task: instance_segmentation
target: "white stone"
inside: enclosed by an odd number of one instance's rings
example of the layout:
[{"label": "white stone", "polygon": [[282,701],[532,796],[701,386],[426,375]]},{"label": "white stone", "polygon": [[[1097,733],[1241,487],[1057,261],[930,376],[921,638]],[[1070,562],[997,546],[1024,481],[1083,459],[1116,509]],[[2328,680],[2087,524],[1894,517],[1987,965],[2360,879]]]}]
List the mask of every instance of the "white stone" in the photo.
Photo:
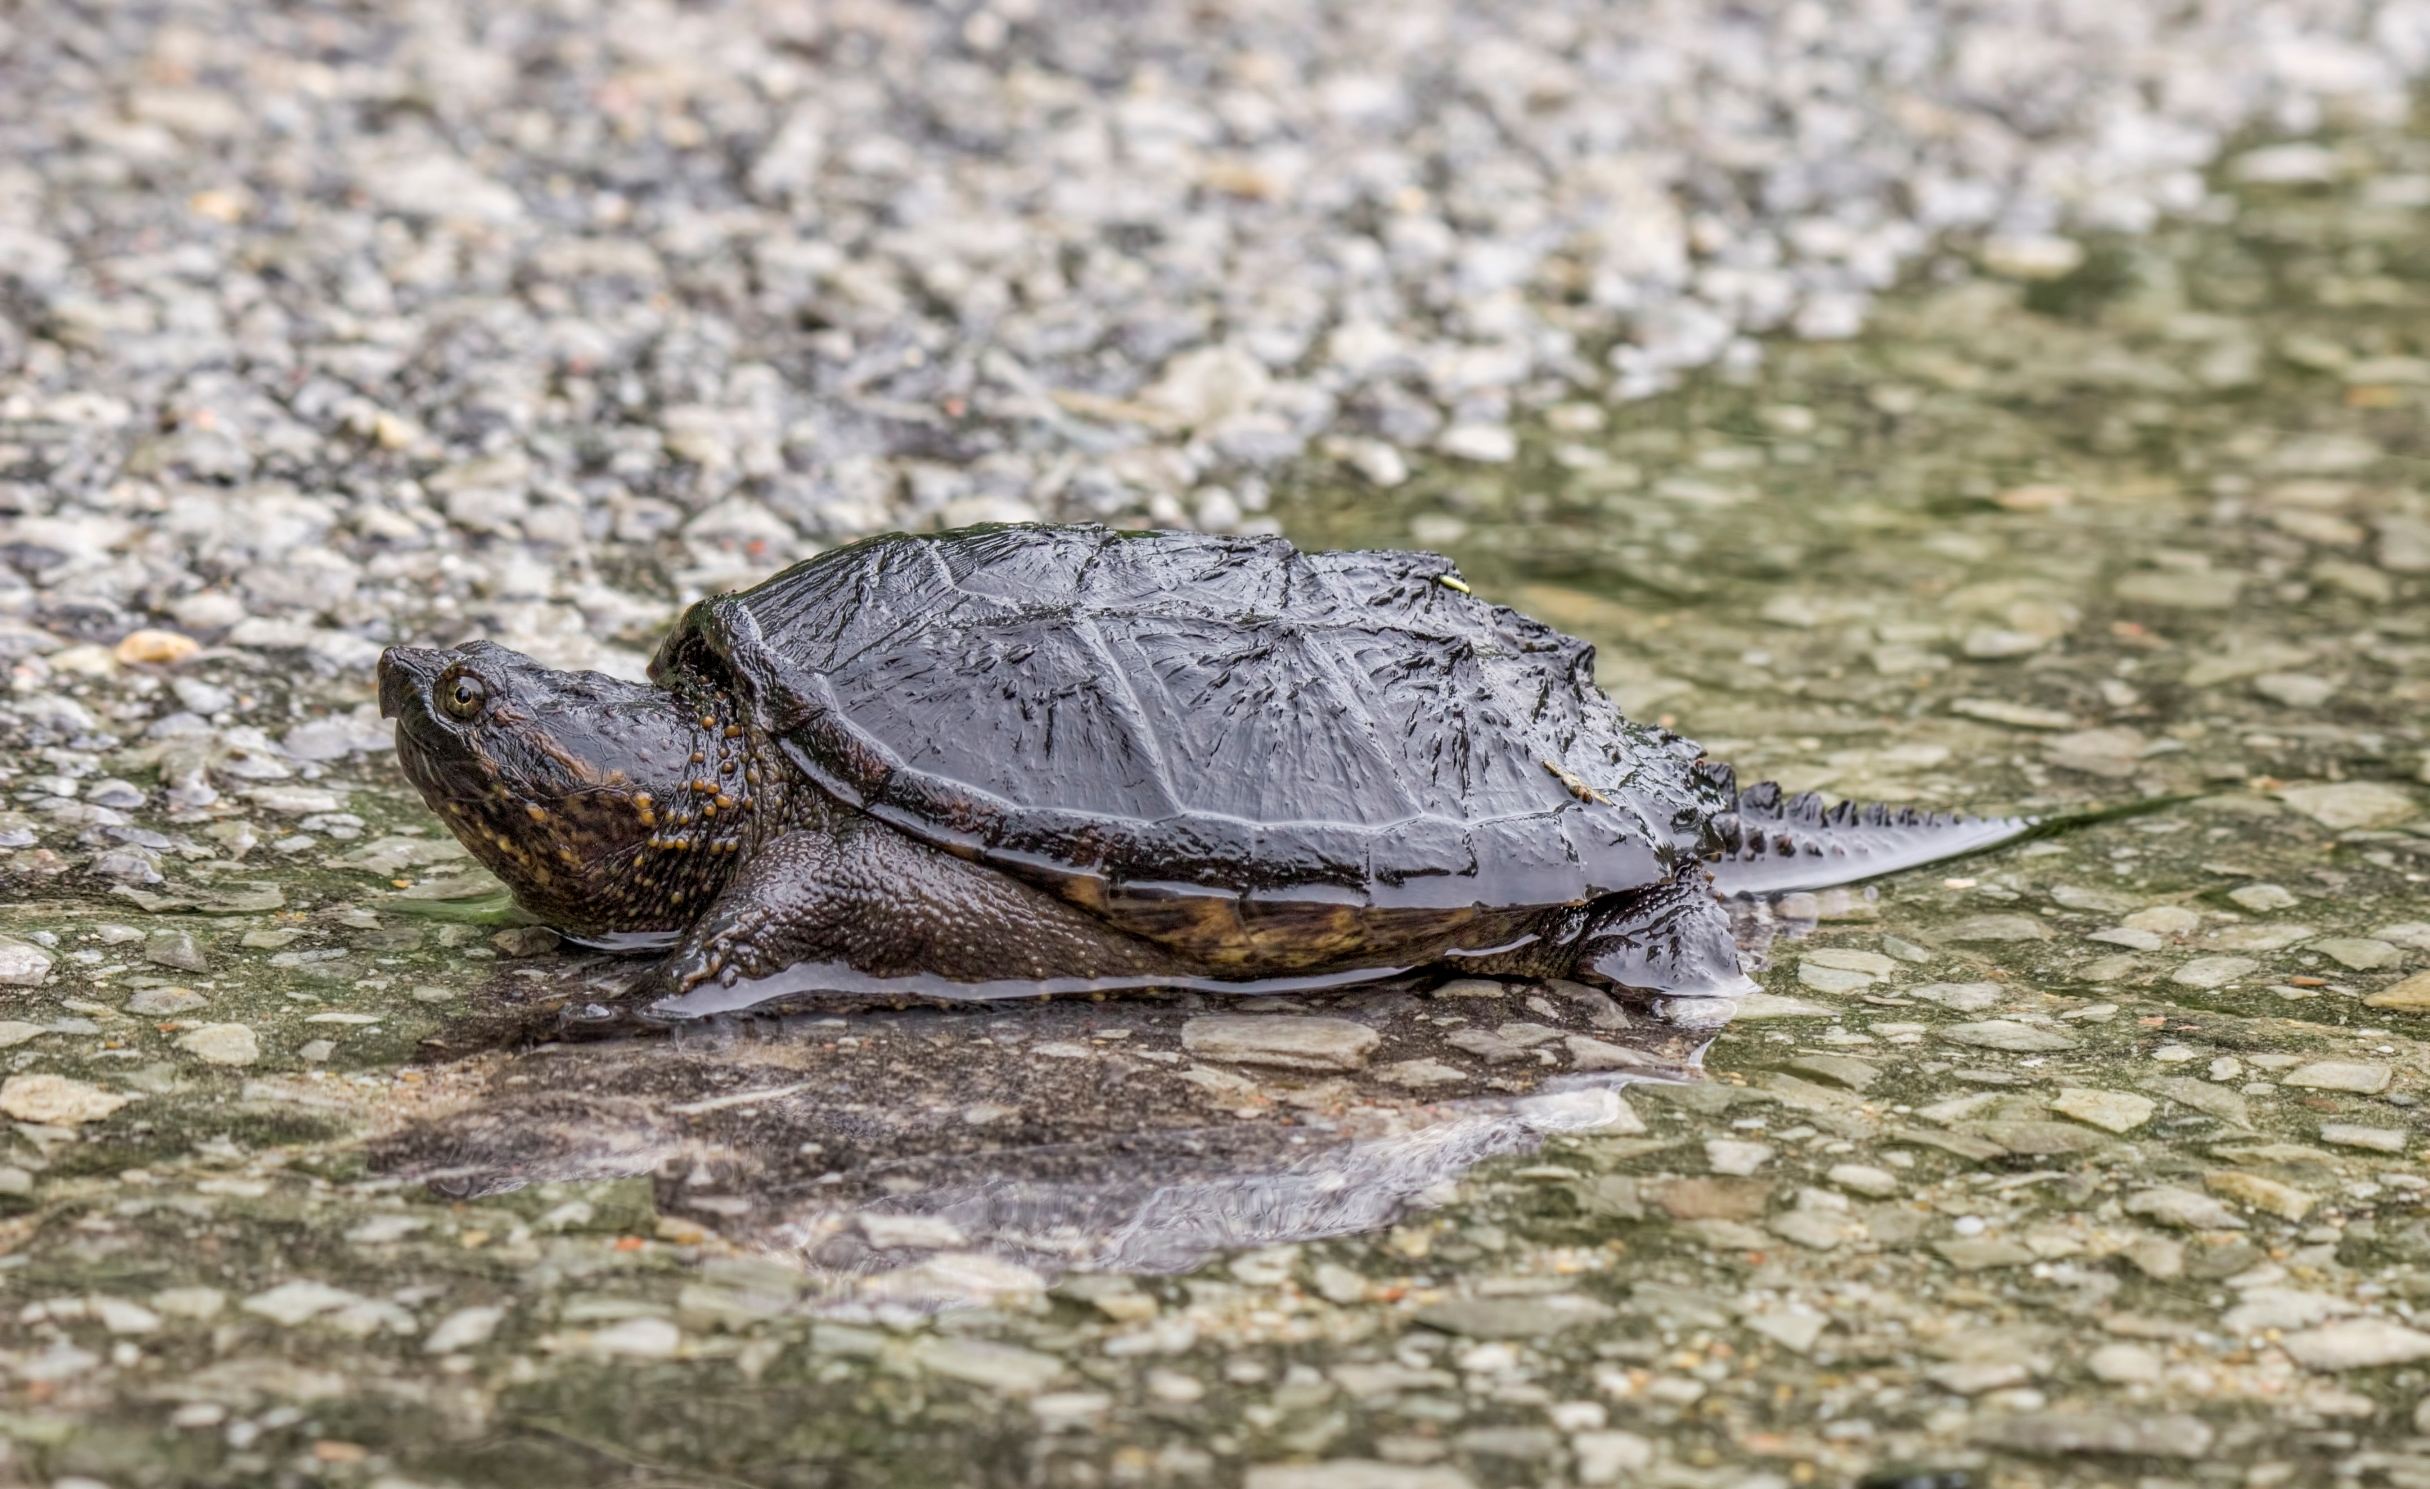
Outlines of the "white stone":
[{"label": "white stone", "polygon": [[2378,782],[2351,781],[2339,783],[2290,787],[2276,793],[2292,807],[2328,827],[2342,831],[2388,828],[2422,815],[2416,800],[2408,791]]},{"label": "white stone", "polygon": [[1189,1019],[1183,1027],[1183,1047],[1201,1059],[1322,1071],[1349,1071],[1361,1069],[1381,1039],[1375,1030],[1347,1019],[1285,1015],[1212,1015]]},{"label": "white stone", "polygon": [[2053,1052],[2077,1048],[2080,1041],[2071,1036],[2056,1030],[2010,1020],[1992,1020],[1943,1026],[1937,1032],[1941,1039],[1967,1046],[2013,1052]]},{"label": "white stone", "polygon": [[0,1085],[0,1112],[21,1121],[46,1126],[71,1127],[105,1119],[135,1098],[113,1094],[86,1082],[49,1074],[13,1075]]},{"label": "white stone", "polygon": [[[1578,1482],[1583,1485],[1613,1485],[1650,1467],[1654,1458],[1654,1445],[1649,1439],[1625,1430],[1613,1429],[1578,1433],[1571,1438]],[[1395,1486],[1395,1489],[1454,1489],[1457,1481],[1447,1480],[1438,1485]],[[1343,1489],[1340,1485],[1312,1486],[1308,1489]],[[1260,1486],[1260,1489],[1283,1489],[1283,1486]]]},{"label": "white stone", "polygon": [[656,1317],[636,1317],[616,1323],[591,1335],[587,1343],[589,1351],[600,1356],[640,1359],[668,1359],[679,1352],[683,1343],[680,1329],[672,1320]]},{"label": "white stone", "polygon": [[2324,1123],[2319,1130],[2321,1141],[2334,1145],[2390,1153],[2403,1152],[2408,1135],[2403,1129],[2374,1127],[2347,1123]]},{"label": "white stone", "polygon": [[910,1356],[922,1369],[1008,1394],[1029,1396],[1063,1376],[1065,1365],[1055,1357],[1015,1346],[970,1339],[929,1336],[915,1342]]},{"label": "white stone", "polygon": [[2280,1346],[2303,1367],[2321,1371],[2336,1371],[2410,1362],[2430,1357],[2430,1335],[2383,1318],[2348,1319],[2285,1337]]},{"label": "white stone", "polygon": [[2379,939],[2337,937],[2318,940],[2311,943],[2308,949],[2325,955],[2350,970],[2363,971],[2380,970],[2402,964],[2406,954],[2393,944]]},{"label": "white stone", "polygon": [[254,1031],[247,1025],[235,1023],[206,1024],[186,1033],[175,1041],[176,1046],[210,1063],[240,1067],[256,1063],[261,1057],[260,1043]]},{"label": "white stone", "polygon": [[241,1309],[289,1327],[296,1327],[312,1319],[368,1300],[361,1295],[314,1280],[305,1279],[288,1282],[246,1299],[240,1305]]},{"label": "white stone", "polygon": [[1708,1162],[1714,1172],[1727,1175],[1751,1175],[1770,1161],[1775,1150],[1766,1144],[1732,1139],[1709,1139],[1704,1144]]},{"label": "white stone", "polygon": [[2131,1093],[2097,1089],[2063,1088],[2050,1104],[2052,1110],[2107,1131],[2123,1134],[2146,1123],[2156,1110],[2156,1103],[2149,1098]]},{"label": "white stone", "polygon": [[2215,989],[2235,982],[2258,970],[2260,964],[2252,959],[2235,957],[2203,957],[2188,962],[2171,971],[2169,980],[2177,985],[2204,990]]},{"label": "white stone", "polygon": [[53,964],[52,956],[37,945],[14,937],[0,935],[0,985],[21,986],[39,986],[48,978]]},{"label": "white stone", "polygon": [[1832,1167],[1826,1174],[1827,1181],[1844,1189],[1876,1198],[1885,1198],[1900,1192],[1902,1185],[1898,1178],[1885,1169],[1853,1163],[1842,1163]]},{"label": "white stone", "polygon": [[2174,1186],[2165,1186],[2139,1192],[2129,1197],[2124,1206],[2127,1213],[2192,1230],[2207,1231],[2247,1229],[2247,1222],[2213,1196]]},{"label": "white stone", "polygon": [[2255,883],[2232,890],[2227,898],[2242,908],[2257,913],[2270,913],[2289,908],[2298,903],[2297,897],[2279,885],[2266,883]]},{"label": "white stone", "polygon": [[1863,973],[1874,978],[1889,978],[1900,970],[1898,962],[1881,953],[1849,948],[1814,948],[1803,953],[1802,961],[1824,967]]},{"label": "white stone", "polygon": [[1879,978],[1866,972],[1827,967],[1808,957],[1800,961],[1797,974],[1799,982],[1806,987],[1829,996],[1843,996],[1861,991],[1876,984]]},{"label": "white stone", "polygon": [[459,1309],[447,1315],[425,1336],[422,1347],[429,1354],[448,1354],[479,1346],[491,1338],[506,1315],[506,1309],[498,1306],[476,1306]]},{"label": "white stone", "polygon": [[2087,1368],[2097,1379],[2110,1384],[2155,1384],[2161,1377],[2164,1361],[2158,1352],[2146,1345],[2121,1342],[2098,1346],[2086,1359]]},{"label": "white stone", "polygon": [[2387,1090],[2394,1073],[2389,1066],[2372,1062],[2316,1061],[2296,1067],[2281,1078],[2281,1084],[2300,1088],[2374,1094]]}]

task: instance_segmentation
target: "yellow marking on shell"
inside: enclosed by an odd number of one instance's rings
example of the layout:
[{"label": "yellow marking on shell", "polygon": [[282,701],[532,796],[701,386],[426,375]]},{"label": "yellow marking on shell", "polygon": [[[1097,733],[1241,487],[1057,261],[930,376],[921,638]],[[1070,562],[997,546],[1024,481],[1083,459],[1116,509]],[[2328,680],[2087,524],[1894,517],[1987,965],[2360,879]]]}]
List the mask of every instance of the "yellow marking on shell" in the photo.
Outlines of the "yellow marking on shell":
[{"label": "yellow marking on shell", "polygon": [[1544,759],[1541,764],[1579,801],[1609,804],[1608,800],[1580,777],[1556,762]]},{"label": "yellow marking on shell", "polygon": [[526,803],[525,810],[528,816],[535,822],[544,822],[548,820],[548,813],[544,808],[536,804]]},{"label": "yellow marking on shell", "polygon": [[1470,586],[1459,578],[1449,575],[1437,575],[1437,582],[1443,586],[1463,594],[1473,594]]}]

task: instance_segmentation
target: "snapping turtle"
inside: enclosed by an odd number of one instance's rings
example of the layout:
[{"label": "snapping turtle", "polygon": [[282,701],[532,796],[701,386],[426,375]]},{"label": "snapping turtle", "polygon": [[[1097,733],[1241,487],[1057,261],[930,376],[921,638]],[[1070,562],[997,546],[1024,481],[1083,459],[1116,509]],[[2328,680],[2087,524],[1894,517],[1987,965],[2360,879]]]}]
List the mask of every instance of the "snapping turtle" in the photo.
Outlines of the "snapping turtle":
[{"label": "snapping turtle", "polygon": [[678,1011],[704,1012],[803,990],[961,997],[1151,987],[1268,991],[1342,986],[1430,965],[1486,974],[1566,977],[1645,995],[1721,996],[1749,989],[1717,893],[1820,887],[1944,857],[2013,836],[2025,823],[1835,808],[1736,781],[1687,739],[1624,719],[1593,683],[1591,646],[1470,594],[1447,559],[1422,552],[1302,552],[1280,538],[1013,526],[870,538],[689,609],[649,666],[655,686],[556,670],[484,641],[446,652],[393,648],[380,659],[380,694],[406,771],[431,807],[528,910],[580,942],[671,948],[655,977]]}]

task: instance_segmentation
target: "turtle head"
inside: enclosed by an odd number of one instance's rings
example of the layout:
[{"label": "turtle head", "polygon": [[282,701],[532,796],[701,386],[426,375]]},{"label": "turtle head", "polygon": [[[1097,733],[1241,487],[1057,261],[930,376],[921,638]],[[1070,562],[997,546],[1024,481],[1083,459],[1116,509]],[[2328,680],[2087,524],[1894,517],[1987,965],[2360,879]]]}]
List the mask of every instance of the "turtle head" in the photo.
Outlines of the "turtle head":
[{"label": "turtle head", "polygon": [[750,792],[732,706],[720,696],[693,697],[592,672],[559,671],[484,640],[445,651],[398,647],[382,653],[378,670],[382,714],[397,720],[397,750],[405,774],[460,841],[507,884],[523,907],[578,938],[679,931],[690,924],[728,875],[749,812]]}]

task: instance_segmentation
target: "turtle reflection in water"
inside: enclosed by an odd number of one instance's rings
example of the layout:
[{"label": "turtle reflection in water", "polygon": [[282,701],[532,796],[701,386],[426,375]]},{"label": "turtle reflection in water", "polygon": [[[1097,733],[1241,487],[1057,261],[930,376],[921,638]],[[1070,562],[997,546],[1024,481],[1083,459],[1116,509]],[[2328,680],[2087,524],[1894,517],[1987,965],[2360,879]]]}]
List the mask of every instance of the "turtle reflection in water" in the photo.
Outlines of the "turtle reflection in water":
[{"label": "turtle reflection in water", "polygon": [[1446,558],[1419,552],[1304,553],[1280,538],[1011,526],[868,539],[690,608],[650,665],[654,686],[550,669],[493,644],[385,653],[379,683],[404,767],[429,804],[530,912],[579,942],[667,951],[645,986],[667,1014],[703,1014],[797,993],[889,993],[958,998],[1156,988],[1272,993],[1345,987],[1429,968],[1502,977],[1568,979],[1642,999],[1724,997],[1749,989],[1719,894],[1824,887],[2001,842],[2026,824],[1841,809],[1751,786],[1677,734],[1625,720],[1593,683],[1591,646],[1470,593]]}]

